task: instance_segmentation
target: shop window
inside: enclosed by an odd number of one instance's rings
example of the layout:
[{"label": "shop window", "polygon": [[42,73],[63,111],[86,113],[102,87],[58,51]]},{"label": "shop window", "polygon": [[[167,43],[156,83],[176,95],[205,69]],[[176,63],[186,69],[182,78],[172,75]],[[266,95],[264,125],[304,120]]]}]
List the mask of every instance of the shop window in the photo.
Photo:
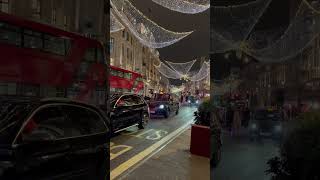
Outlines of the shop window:
[{"label": "shop window", "polygon": [[9,23],[0,22],[0,42],[6,43],[18,46],[21,46],[22,39],[21,38],[21,28],[18,27],[13,25],[7,24]]},{"label": "shop window", "polygon": [[9,0],[0,0],[0,11],[2,12],[9,13]]}]

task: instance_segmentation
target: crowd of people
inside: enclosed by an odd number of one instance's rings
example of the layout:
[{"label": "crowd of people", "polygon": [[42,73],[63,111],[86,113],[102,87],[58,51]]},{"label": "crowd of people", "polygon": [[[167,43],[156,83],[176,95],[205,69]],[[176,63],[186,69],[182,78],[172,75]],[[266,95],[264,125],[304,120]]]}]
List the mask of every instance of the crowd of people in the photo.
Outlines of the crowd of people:
[{"label": "crowd of people", "polygon": [[[248,127],[251,116],[254,110],[251,109],[247,106],[228,105],[230,106],[223,107],[219,107],[218,110],[220,118],[219,117],[220,121],[221,127],[227,130],[234,136],[238,136],[242,127],[246,128]],[[283,106],[273,106],[268,109],[273,110],[277,110],[281,115],[283,121],[290,121],[296,119],[301,113],[309,111],[306,107],[302,105],[298,106],[285,105]]]}]

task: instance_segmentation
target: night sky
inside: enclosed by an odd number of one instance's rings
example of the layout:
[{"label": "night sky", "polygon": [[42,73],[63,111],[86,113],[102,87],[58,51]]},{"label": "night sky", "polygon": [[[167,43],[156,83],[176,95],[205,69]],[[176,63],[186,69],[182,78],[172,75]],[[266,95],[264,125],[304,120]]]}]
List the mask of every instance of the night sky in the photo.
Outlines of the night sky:
[{"label": "night sky", "polygon": [[[272,0],[270,4],[256,25],[253,31],[273,28],[287,26],[289,23],[290,11],[290,0]],[[239,64],[237,59],[233,59],[228,61],[224,58],[224,54],[214,54],[210,56],[214,61],[214,65],[211,71],[211,79],[218,80],[224,79],[228,76],[230,72],[230,68],[235,67],[240,67],[244,65]],[[211,1],[211,5],[223,6],[228,5],[234,5],[251,2],[249,0],[214,0],[216,1]],[[214,24],[210,26],[214,28]],[[292,2],[296,0],[291,0]]]},{"label": "night sky", "polygon": [[159,25],[169,30],[179,32],[194,31],[193,33],[180,41],[170,46],[164,48],[158,49],[160,53],[160,59],[165,60],[179,62],[185,62],[190,61],[199,57],[208,56],[210,40],[209,41],[210,23],[210,14],[209,10],[202,13],[192,15],[190,14],[184,14],[170,10],[150,1],[152,0],[130,0],[136,7],[148,17]]},{"label": "night sky", "polygon": [[[208,10],[202,13],[193,15],[189,14],[184,14],[172,11],[152,2],[151,0],[130,0],[134,5],[148,17],[155,22],[166,29],[179,32],[188,31],[193,31],[195,32],[177,43],[167,47],[159,49],[161,59],[178,62],[184,62],[192,60],[198,57],[208,56],[210,43],[210,11]],[[289,25],[290,4],[290,0],[272,0],[272,1],[256,26],[254,30],[260,30]],[[250,2],[253,0],[215,0],[211,1],[211,5],[236,5]],[[222,71],[227,71],[223,69],[219,69]]]}]

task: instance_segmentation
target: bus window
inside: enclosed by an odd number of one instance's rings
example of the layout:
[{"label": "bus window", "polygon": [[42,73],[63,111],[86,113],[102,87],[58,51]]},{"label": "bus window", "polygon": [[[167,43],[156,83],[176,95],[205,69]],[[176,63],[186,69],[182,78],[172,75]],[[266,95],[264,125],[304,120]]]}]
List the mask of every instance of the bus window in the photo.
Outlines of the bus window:
[{"label": "bus window", "polygon": [[119,77],[123,78],[124,76],[124,72],[118,71],[118,77]]},{"label": "bus window", "polygon": [[84,58],[85,61],[90,62],[96,62],[95,57],[95,50],[97,49],[93,48],[88,48],[86,51]]},{"label": "bus window", "polygon": [[20,46],[22,41],[21,40],[21,29],[19,27],[2,22],[0,22],[0,42],[6,43],[18,46]]},{"label": "bus window", "polygon": [[25,29],[24,32],[24,47],[31,48],[41,49],[43,48],[42,33],[31,30],[29,30]]},{"label": "bus window", "polygon": [[113,76],[117,76],[117,71],[112,69],[111,68],[110,74]]},{"label": "bus window", "polygon": [[44,49],[45,51],[60,55],[66,55],[65,39],[49,35],[45,34],[47,35],[44,35]]},{"label": "bus window", "polygon": [[104,63],[105,59],[103,54],[103,50],[101,48],[97,48],[97,59],[98,63]]},{"label": "bus window", "polygon": [[131,79],[131,75],[133,74],[129,73],[124,73],[124,78]]}]

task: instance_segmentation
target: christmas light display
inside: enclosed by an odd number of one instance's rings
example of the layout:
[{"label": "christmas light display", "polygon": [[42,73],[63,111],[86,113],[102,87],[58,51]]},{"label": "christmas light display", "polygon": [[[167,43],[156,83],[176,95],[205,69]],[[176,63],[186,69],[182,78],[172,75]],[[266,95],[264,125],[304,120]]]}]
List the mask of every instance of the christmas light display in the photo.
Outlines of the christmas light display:
[{"label": "christmas light display", "polygon": [[197,71],[199,72],[189,78],[191,82],[192,81],[200,81],[208,77],[210,73],[210,63],[208,62],[204,62],[201,67],[199,71]]},{"label": "christmas light display", "polygon": [[233,6],[211,6],[210,10],[211,10],[213,25],[211,32],[212,47],[211,52],[215,53],[219,53],[227,51],[232,49],[236,49],[242,42],[246,40],[248,36],[266,9],[270,5],[271,0],[257,0],[252,2],[244,4]]},{"label": "christmas light display", "polygon": [[320,5],[319,1],[315,1],[309,2],[306,0],[302,0],[303,3],[311,10],[315,13],[316,13],[320,14],[320,10],[318,9],[320,9]]},{"label": "christmas light display", "polygon": [[124,27],[115,16],[111,10],[110,11],[110,31],[111,33],[123,30],[124,28]]},{"label": "christmas light display", "polygon": [[154,2],[158,4],[171,10],[183,13],[189,14],[193,14],[200,13],[210,8],[210,0],[151,0]]},{"label": "christmas light display", "polygon": [[117,15],[122,21],[126,27],[130,30],[141,43],[151,48],[162,48],[173,44],[179,41],[193,32],[175,32],[167,30],[160,26],[156,24],[156,23],[149,19],[135,7],[127,0],[110,0],[111,5]]},{"label": "christmas light display", "polygon": [[180,74],[176,71],[172,69],[162,62],[160,62],[159,66],[154,65],[157,70],[164,76],[171,79],[179,79],[181,78],[181,74]]},{"label": "christmas light display", "polygon": [[247,45],[242,47],[243,51],[258,60],[264,62],[278,62],[286,60],[293,58],[303,51],[312,44],[317,37],[319,37],[320,29],[320,14],[314,13],[313,14],[309,7],[303,0],[293,21],[290,24],[287,29],[280,38],[273,42],[269,44],[264,48],[259,49],[252,44],[248,43]]},{"label": "christmas light display", "polygon": [[165,61],[171,68],[177,72],[182,76],[183,76],[187,75],[190,70],[196,61],[197,60],[194,60],[189,62],[183,63],[177,63],[166,61]]}]

